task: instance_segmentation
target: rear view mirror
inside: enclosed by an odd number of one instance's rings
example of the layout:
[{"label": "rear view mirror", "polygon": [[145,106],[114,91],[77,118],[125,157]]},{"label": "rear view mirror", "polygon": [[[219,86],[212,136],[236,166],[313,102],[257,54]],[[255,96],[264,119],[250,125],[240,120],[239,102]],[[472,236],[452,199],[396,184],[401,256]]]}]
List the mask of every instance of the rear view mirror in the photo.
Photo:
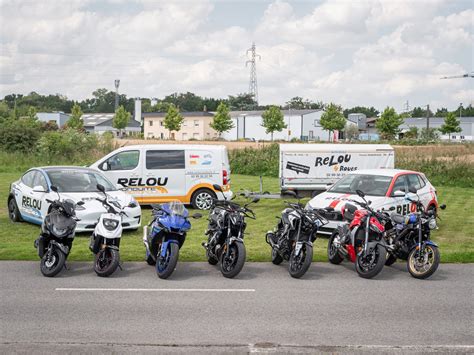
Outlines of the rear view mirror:
[{"label": "rear view mirror", "polygon": [[366,196],[365,195],[364,192],[360,190],[356,190],[357,195],[362,198]]},{"label": "rear view mirror", "polygon": [[40,185],[36,186],[33,188],[33,192],[37,192],[42,193],[46,192],[45,188],[42,186],[38,186]]},{"label": "rear view mirror", "polygon": [[97,189],[102,192],[105,192],[105,187],[103,185],[99,184],[97,184]]},{"label": "rear view mirror", "polygon": [[192,218],[197,219],[202,218],[202,214],[198,213],[196,213],[192,215]]},{"label": "rear view mirror", "polygon": [[84,201],[80,200],[82,201],[79,201],[75,204],[81,206],[85,204]]},{"label": "rear view mirror", "polygon": [[396,207],[394,206],[392,206],[388,209],[391,211],[397,210],[396,209]]},{"label": "rear view mirror", "polygon": [[58,188],[54,185],[51,185],[50,189],[54,192],[58,192]]},{"label": "rear view mirror", "polygon": [[222,187],[220,185],[214,184],[213,186],[214,190],[222,192]]},{"label": "rear view mirror", "polygon": [[393,194],[393,196],[398,197],[403,197],[405,196],[405,192],[404,192],[400,190],[396,191]]},{"label": "rear view mirror", "polygon": [[106,171],[110,170],[110,167],[108,162],[106,160],[103,164],[102,162],[101,169],[101,170]]},{"label": "rear view mirror", "polygon": [[440,205],[439,208],[443,210],[446,209],[446,205],[444,204]]},{"label": "rear view mirror", "polygon": [[297,198],[298,197],[296,193],[297,192],[295,192],[291,190],[287,190],[282,193],[285,195],[291,196],[295,198]]},{"label": "rear view mirror", "polygon": [[417,193],[417,189],[415,187],[411,186],[410,188],[409,186],[409,192],[415,194]]}]

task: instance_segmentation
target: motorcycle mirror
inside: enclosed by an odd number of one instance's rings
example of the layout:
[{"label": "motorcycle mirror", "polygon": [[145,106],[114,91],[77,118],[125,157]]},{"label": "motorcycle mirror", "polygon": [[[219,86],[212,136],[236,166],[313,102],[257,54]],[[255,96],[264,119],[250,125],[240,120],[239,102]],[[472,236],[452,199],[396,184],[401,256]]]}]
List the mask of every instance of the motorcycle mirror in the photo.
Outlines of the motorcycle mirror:
[{"label": "motorcycle mirror", "polygon": [[409,192],[415,194],[417,193],[417,189],[415,187],[411,186],[410,188],[409,186]]},{"label": "motorcycle mirror", "polygon": [[443,204],[438,207],[443,210],[446,209],[446,204]]},{"label": "motorcycle mirror", "polygon": [[220,185],[214,184],[213,186],[214,190],[222,192],[222,187]]},{"label": "motorcycle mirror", "polygon": [[297,193],[291,190],[287,190],[282,193],[284,195],[288,195],[293,197],[298,198]]},{"label": "motorcycle mirror", "polygon": [[97,184],[97,189],[102,192],[104,193],[105,191],[105,187],[103,185],[99,184]]},{"label": "motorcycle mirror", "polygon": [[85,204],[85,202],[81,200],[82,201],[79,201],[75,204],[81,206]]},{"label": "motorcycle mirror", "polygon": [[367,205],[371,205],[372,203],[373,202],[369,200],[367,203]]},{"label": "motorcycle mirror", "polygon": [[196,213],[192,215],[192,218],[197,219],[202,218],[202,214],[198,213]]},{"label": "motorcycle mirror", "polygon": [[50,188],[52,191],[57,193],[58,191],[58,190],[57,186],[53,185],[51,185]]},{"label": "motorcycle mirror", "polygon": [[360,190],[356,190],[357,195],[362,198],[366,196],[365,195],[364,192]]}]

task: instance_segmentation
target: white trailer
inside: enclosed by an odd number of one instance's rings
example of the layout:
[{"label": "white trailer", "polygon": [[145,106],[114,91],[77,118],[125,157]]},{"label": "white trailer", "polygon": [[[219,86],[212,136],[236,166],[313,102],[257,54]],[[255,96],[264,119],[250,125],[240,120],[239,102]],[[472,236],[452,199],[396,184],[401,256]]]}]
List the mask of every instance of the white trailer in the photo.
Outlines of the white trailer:
[{"label": "white trailer", "polygon": [[290,190],[298,192],[301,196],[313,196],[322,191],[348,173],[356,170],[367,169],[394,169],[394,150],[389,144],[280,144],[280,165],[279,172],[281,193]]}]

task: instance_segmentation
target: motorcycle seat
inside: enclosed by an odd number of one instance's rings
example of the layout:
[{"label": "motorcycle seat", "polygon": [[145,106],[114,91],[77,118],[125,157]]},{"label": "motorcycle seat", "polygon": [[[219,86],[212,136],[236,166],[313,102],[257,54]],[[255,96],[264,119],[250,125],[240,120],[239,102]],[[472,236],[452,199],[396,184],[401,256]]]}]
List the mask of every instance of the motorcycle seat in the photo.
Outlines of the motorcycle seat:
[{"label": "motorcycle seat", "polygon": [[405,222],[405,217],[402,215],[396,213],[392,213],[391,216],[392,221],[396,223],[397,224],[404,224]]}]

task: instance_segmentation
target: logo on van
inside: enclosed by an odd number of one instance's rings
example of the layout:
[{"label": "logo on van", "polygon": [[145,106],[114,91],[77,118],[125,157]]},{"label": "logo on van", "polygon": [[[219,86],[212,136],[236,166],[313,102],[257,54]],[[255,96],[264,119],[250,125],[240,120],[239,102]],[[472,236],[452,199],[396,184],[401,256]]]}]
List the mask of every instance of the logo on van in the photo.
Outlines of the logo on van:
[{"label": "logo on van", "polygon": [[163,193],[168,193],[167,189],[162,187],[167,185],[168,177],[162,178],[157,178],[151,177],[146,179],[138,178],[118,178],[117,184],[123,186],[122,190],[127,191],[152,191],[156,192],[157,191]]},{"label": "logo on van", "polygon": [[333,166],[335,165],[349,162],[351,159],[351,155],[349,154],[344,154],[346,155],[341,155],[335,156],[337,155],[333,155],[330,157],[324,157],[326,158],[318,157],[316,158],[315,165],[316,167],[325,165],[329,166]]}]

